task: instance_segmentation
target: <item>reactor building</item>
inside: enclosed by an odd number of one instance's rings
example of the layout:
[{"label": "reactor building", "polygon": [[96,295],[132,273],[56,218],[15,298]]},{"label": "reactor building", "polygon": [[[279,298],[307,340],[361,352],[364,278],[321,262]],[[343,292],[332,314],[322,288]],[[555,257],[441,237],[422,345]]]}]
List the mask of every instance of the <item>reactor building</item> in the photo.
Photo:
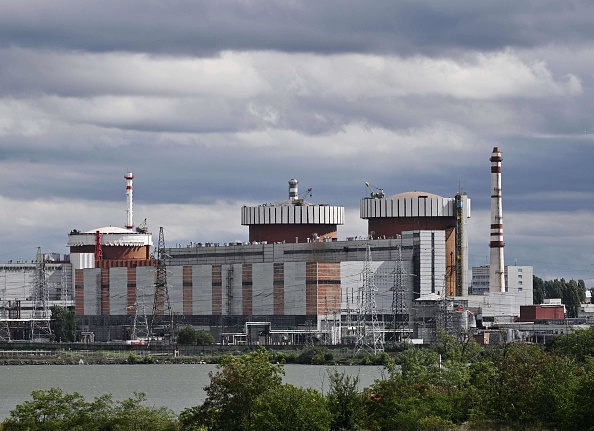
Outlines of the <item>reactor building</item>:
[{"label": "reactor building", "polygon": [[[338,240],[337,227],[344,223],[344,207],[311,203],[299,197],[296,178],[289,182],[289,199],[275,203],[241,207],[241,223],[249,228],[249,241],[228,244],[192,242],[189,246],[164,249],[162,262],[166,268],[167,305],[155,309],[156,280],[154,264],[136,265],[137,258],[127,260],[132,264],[119,264],[126,259],[117,258],[108,264],[97,260],[97,248],[100,243],[105,261],[105,247],[126,247],[129,255],[144,248],[130,241],[130,231],[120,233],[119,241],[107,241],[108,232],[86,232],[86,244],[79,244],[80,232],[69,235],[70,250],[87,256],[76,261],[94,260],[96,264],[75,268],[76,313],[99,340],[126,336],[123,326],[133,317],[151,320],[158,313],[162,323],[168,309],[174,326],[189,325],[209,330],[223,342],[234,343],[270,342],[275,343],[304,343],[313,336],[326,343],[355,342],[357,328],[376,318],[382,337],[415,338],[430,339],[436,331],[434,317],[415,318],[416,310],[428,308],[418,301],[445,297],[449,283],[464,279],[456,273],[456,259],[447,253],[459,253],[459,267],[466,265],[463,219],[469,216],[469,200],[464,193],[453,200],[427,194],[405,194],[386,199],[361,200],[362,214],[377,232],[361,239]],[[113,249],[110,255],[124,256],[123,251]],[[134,239],[143,240],[142,235],[135,235]],[[93,255],[92,238],[96,245]]]},{"label": "reactor building", "polygon": [[385,198],[383,192],[377,193],[371,192],[370,197],[360,200],[360,215],[362,219],[368,220],[368,235],[373,238],[395,238],[407,231],[435,230],[445,233],[446,277],[445,284],[446,294],[450,296],[467,296],[468,251],[467,220],[471,215],[470,208],[471,201],[465,192],[460,192],[453,198],[445,198],[434,194],[422,192],[411,192],[398,194]]},{"label": "reactor building", "polygon": [[[298,180],[292,178],[289,182],[289,199],[276,203],[253,206],[243,206],[241,213],[241,224],[249,227],[249,242],[271,243],[280,242],[288,242],[303,243],[313,241],[337,241],[337,226],[344,223],[344,208],[340,206],[335,206],[324,204],[312,204],[299,197],[298,190]],[[305,196],[311,195],[311,189],[307,189]]]}]

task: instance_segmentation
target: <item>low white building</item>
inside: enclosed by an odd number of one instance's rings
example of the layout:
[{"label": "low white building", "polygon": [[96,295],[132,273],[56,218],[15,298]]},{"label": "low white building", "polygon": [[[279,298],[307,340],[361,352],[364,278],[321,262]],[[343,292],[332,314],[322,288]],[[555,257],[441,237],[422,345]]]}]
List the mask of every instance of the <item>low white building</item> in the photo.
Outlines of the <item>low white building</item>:
[{"label": "low white building", "polygon": [[469,290],[468,303],[468,307],[480,309],[482,313],[483,321],[488,322],[498,322],[513,321],[513,318],[520,315],[520,306],[533,304],[533,266],[505,266],[505,272],[506,292],[489,292],[489,265],[472,268],[472,285]]}]

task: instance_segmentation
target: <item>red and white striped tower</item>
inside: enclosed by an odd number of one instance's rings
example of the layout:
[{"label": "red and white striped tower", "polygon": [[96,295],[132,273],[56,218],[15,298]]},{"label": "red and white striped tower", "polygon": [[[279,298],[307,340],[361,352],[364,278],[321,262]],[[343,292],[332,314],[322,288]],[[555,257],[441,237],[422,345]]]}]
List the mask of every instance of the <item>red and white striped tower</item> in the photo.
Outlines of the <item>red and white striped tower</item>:
[{"label": "red and white striped tower", "polygon": [[491,162],[491,217],[490,240],[490,257],[489,292],[506,292],[504,273],[504,250],[503,231],[502,208],[501,168],[502,160],[501,152],[498,147],[494,147],[490,160]]},{"label": "red and white striped tower", "polygon": [[294,202],[298,200],[298,180],[296,179],[290,179],[289,182],[289,201]]},{"label": "red and white striped tower", "polygon": [[124,228],[131,229],[134,227],[133,221],[132,200],[133,189],[132,185],[134,176],[131,172],[127,172],[125,176],[126,182],[126,187],[127,207],[126,211],[127,217],[127,222]]}]

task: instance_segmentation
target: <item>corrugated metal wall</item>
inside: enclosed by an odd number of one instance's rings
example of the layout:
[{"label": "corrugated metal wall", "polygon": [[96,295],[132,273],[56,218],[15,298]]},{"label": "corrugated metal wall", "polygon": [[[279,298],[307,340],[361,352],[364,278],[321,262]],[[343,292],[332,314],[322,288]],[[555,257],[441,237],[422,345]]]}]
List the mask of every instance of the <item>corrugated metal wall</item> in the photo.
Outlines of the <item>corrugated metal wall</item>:
[{"label": "corrugated metal wall", "polygon": [[109,310],[102,310],[108,315],[127,315],[128,279],[128,268],[112,268],[108,270],[102,269],[101,272],[109,272],[109,279],[106,288],[102,280],[102,293],[106,290],[109,292]]},{"label": "corrugated metal wall", "polygon": [[214,286],[213,271],[211,265],[199,265],[195,266],[192,266],[192,315],[210,315],[215,314],[213,310],[213,296]]},{"label": "corrugated metal wall", "polygon": [[260,263],[251,265],[252,269],[252,315],[270,315],[275,314],[274,294],[275,266],[273,265]]},{"label": "corrugated metal wall", "polygon": [[241,225],[269,224],[333,224],[342,225],[344,222],[344,207],[340,206],[318,205],[308,205],[304,206],[290,205],[283,205],[279,206],[261,206],[243,207],[241,211]]},{"label": "corrugated metal wall", "polygon": [[[325,315],[347,307],[356,308],[357,294],[361,284],[361,273],[365,263],[362,259],[340,262],[311,261],[307,262],[272,262],[168,266],[168,286],[172,311],[178,315],[220,315],[265,316],[269,315],[302,316]],[[420,287],[418,293],[422,295],[441,292],[445,278],[445,232],[437,230],[421,232],[402,239],[402,250],[394,249],[391,241],[377,241],[375,254],[385,259],[373,260],[371,267],[375,271],[374,282],[378,290],[376,296],[378,312],[390,314],[396,262],[401,255],[404,269],[411,276],[406,278],[408,295],[406,301],[412,301],[413,283]],[[136,290],[140,313],[144,305],[146,315],[152,314],[154,292],[155,270],[152,266],[132,268],[84,269],[83,303],[85,315],[123,315],[130,314],[129,307]],[[341,250],[330,243],[316,250],[317,256],[328,250],[359,257],[361,244],[343,241]],[[106,296],[110,300],[100,308],[100,299]],[[301,248],[284,247],[284,252],[294,250],[300,253]]]},{"label": "corrugated metal wall", "polygon": [[83,270],[83,281],[84,285],[83,289],[84,315],[100,315],[101,297],[101,269],[96,269],[92,268]]},{"label": "corrugated metal wall", "polygon": [[440,217],[444,216],[451,217],[455,216],[455,199],[451,198],[433,197],[421,198],[411,197],[393,199],[389,198],[381,199],[362,199],[360,202],[360,216],[365,219],[369,218],[384,217]]},{"label": "corrugated metal wall", "polygon": [[176,315],[183,315],[183,273],[184,267],[179,266],[177,267],[171,267],[167,268],[167,280],[168,290],[171,307],[172,312]]}]

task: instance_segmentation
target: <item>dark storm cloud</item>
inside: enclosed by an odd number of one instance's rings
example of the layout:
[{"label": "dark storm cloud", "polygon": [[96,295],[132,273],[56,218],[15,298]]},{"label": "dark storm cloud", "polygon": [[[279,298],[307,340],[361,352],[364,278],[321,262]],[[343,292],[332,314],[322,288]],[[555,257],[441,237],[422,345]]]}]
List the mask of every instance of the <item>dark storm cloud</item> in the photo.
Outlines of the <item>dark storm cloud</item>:
[{"label": "dark storm cloud", "polygon": [[[575,268],[590,266],[592,239],[587,234],[594,208],[590,189],[594,125],[592,106],[594,58],[594,2],[515,1],[485,2],[459,1],[200,1],[58,1],[0,3],[0,223],[4,249],[15,251],[23,234],[31,235],[26,244],[63,248],[67,232],[73,227],[87,229],[124,222],[124,172],[134,171],[135,221],[148,216],[153,227],[161,224],[174,231],[175,242],[244,240],[248,230],[238,224],[240,206],[286,200],[289,178],[298,178],[301,192],[313,187],[312,202],[345,205],[349,218],[339,230],[341,237],[365,234],[365,222],[358,219],[359,199],[368,194],[365,181],[385,189],[387,196],[415,189],[450,197],[462,187],[473,201],[472,264],[480,264],[488,252],[491,148],[498,145],[504,153],[503,204],[506,223],[506,253],[524,263],[547,264],[550,271],[567,274],[556,262],[558,253],[575,258]],[[2,258],[33,258],[35,249],[29,253]]]},{"label": "dark storm cloud", "polygon": [[444,50],[497,50],[508,46],[531,47],[564,41],[577,44],[594,38],[590,17],[594,15],[594,4],[588,1],[513,1],[484,2],[386,1],[368,2],[339,0],[319,2],[269,1],[158,1],[80,1],[4,2],[0,8],[0,43],[6,47],[13,46],[102,52],[113,51],[146,52],[165,55],[212,55],[222,50],[274,50],[292,52],[342,53],[347,52],[376,52],[409,55],[442,55]]}]

